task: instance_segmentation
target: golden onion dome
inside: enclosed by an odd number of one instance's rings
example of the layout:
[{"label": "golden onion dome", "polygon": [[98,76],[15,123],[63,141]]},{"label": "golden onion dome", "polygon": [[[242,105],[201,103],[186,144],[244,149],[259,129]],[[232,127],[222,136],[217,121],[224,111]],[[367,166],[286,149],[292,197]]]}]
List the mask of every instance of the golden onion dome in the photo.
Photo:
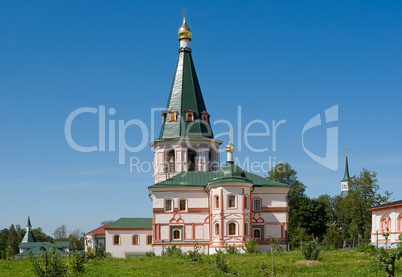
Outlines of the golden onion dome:
[{"label": "golden onion dome", "polygon": [[235,146],[230,142],[226,145],[226,151],[231,152],[233,152],[235,150]]},{"label": "golden onion dome", "polygon": [[186,18],[184,16],[183,21],[183,23],[179,30],[178,31],[179,39],[188,38],[186,39],[191,39],[192,32],[190,28],[189,27],[186,22]]}]

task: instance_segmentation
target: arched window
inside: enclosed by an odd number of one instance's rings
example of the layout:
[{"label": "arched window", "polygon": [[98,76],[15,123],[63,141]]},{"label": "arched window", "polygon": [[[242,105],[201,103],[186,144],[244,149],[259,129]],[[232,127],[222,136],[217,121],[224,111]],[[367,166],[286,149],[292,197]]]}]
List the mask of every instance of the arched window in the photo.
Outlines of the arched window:
[{"label": "arched window", "polygon": [[401,212],[398,217],[398,228],[397,228],[400,233],[402,230],[402,212]]},{"label": "arched window", "polygon": [[236,224],[232,222],[233,223],[229,223],[228,228],[229,226],[229,230],[228,234],[233,236],[236,235]]},{"label": "arched window", "polygon": [[186,110],[186,121],[194,121],[194,111],[195,110],[190,109]]},{"label": "arched window", "polygon": [[175,150],[171,148],[165,151],[165,165],[164,163],[165,168],[165,172],[175,172]]},{"label": "arched window", "polygon": [[384,214],[382,217],[381,222],[381,228],[382,232],[387,231],[388,228],[388,231],[391,231],[391,226],[390,222],[391,224],[391,218],[390,220],[389,216]]},{"label": "arched window", "polygon": [[178,240],[176,239],[180,239],[180,231],[178,230],[174,230],[173,233],[173,239]]},{"label": "arched window", "polygon": [[165,202],[165,211],[173,211],[173,200],[171,199],[166,199]]},{"label": "arched window", "polygon": [[173,109],[170,109],[168,112],[168,114],[169,122],[173,122],[177,121],[177,111]]},{"label": "arched window", "polygon": [[215,198],[215,208],[218,209],[219,207],[219,196],[216,195]]},{"label": "arched window", "polygon": [[147,243],[145,244],[150,245],[152,244],[152,235],[148,235],[146,239]]},{"label": "arched window", "polygon": [[248,209],[249,203],[248,204],[249,200],[249,197],[247,196],[245,196],[244,207],[246,209]]},{"label": "arched window", "polygon": [[113,245],[120,245],[120,236],[118,235],[114,235],[113,238]]},{"label": "arched window", "polygon": [[215,171],[218,170],[219,166],[218,165],[217,152],[213,149],[211,148],[209,151],[209,169],[207,170],[211,171]]},{"label": "arched window", "polygon": [[209,124],[209,114],[204,110],[201,114],[202,122],[205,124]]},{"label": "arched window", "polygon": [[216,223],[215,226],[215,235],[218,236],[219,236],[219,227],[220,229],[219,223]]},{"label": "arched window", "polygon": [[249,226],[247,222],[246,222],[244,226],[244,235],[247,236],[249,235]]},{"label": "arched window", "polygon": [[132,244],[135,245],[139,245],[139,236],[137,235],[133,235],[132,238]]},{"label": "arched window", "polygon": [[253,232],[253,238],[258,239],[262,238],[261,237],[261,230],[259,229],[254,229]]},{"label": "arched window", "polygon": [[188,171],[195,171],[197,170],[197,166],[196,162],[197,152],[191,149],[188,149],[188,155],[187,159],[188,165]]}]

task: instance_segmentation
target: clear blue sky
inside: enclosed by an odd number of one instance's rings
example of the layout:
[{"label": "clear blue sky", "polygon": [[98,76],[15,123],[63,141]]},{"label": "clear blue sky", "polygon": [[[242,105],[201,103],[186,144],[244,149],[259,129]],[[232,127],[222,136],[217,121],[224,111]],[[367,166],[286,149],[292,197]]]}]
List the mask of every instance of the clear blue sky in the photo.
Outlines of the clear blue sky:
[{"label": "clear blue sky", "polygon": [[[60,224],[66,224],[69,230],[80,228],[83,232],[96,228],[102,220],[124,217],[151,217],[152,213],[147,187],[153,184],[152,173],[130,173],[128,163],[119,166],[117,152],[80,153],[72,149],[66,142],[64,131],[65,122],[70,113],[79,108],[103,106],[116,109],[116,114],[106,120],[140,120],[150,128],[152,108],[165,107],[178,57],[177,31],[182,22],[181,9],[186,6],[188,22],[193,31],[193,57],[211,121],[227,119],[235,126],[234,142],[237,148],[235,155],[241,162],[247,160],[261,162],[271,159],[289,162],[298,172],[298,178],[307,185],[307,195],[314,197],[324,194],[339,195],[345,157],[344,148],[348,148],[351,175],[358,174],[363,167],[377,172],[381,192],[392,191],[394,200],[402,199],[401,185],[402,151],[401,137],[402,23],[402,3],[398,1],[231,1],[40,1],[1,1],[0,6],[0,60],[1,130],[0,143],[0,228],[9,227],[11,223],[25,225],[27,216],[31,216],[33,227],[41,226],[50,235]],[[311,118],[338,104],[338,121],[318,126],[305,134],[305,147],[318,155],[325,156],[326,127],[337,127],[339,131],[339,168],[334,171],[315,163],[303,150],[301,136],[303,127]],[[278,128],[276,151],[272,150],[272,136],[249,139],[255,147],[269,147],[269,152],[257,153],[249,150],[238,137],[237,108],[240,104],[242,111],[242,131],[251,120],[262,120],[272,126],[272,121],[287,120]],[[73,137],[80,145],[91,146],[98,142],[98,115],[86,114],[76,118],[73,125]],[[139,127],[128,128],[126,139],[131,146],[139,145],[142,136]],[[148,146],[140,152],[127,154],[127,158],[136,157],[143,162],[153,162],[153,150]],[[213,127],[216,134],[227,131],[228,126],[216,123]],[[157,112],[155,132],[159,132],[161,112]],[[262,125],[256,124],[249,131],[262,132]],[[220,136],[221,140],[227,141],[227,136]]]}]

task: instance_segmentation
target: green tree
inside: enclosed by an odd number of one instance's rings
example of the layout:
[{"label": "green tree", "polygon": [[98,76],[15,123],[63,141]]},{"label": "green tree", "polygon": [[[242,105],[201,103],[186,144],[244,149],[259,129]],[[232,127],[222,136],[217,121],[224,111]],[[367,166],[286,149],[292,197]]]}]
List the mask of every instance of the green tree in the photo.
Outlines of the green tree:
[{"label": "green tree", "polygon": [[1,259],[5,259],[6,257],[6,249],[8,245],[8,240],[9,230],[6,228],[0,231],[0,257]]},{"label": "green tree", "polygon": [[85,238],[84,233],[80,232],[79,228],[75,230],[71,231],[68,237],[68,241],[70,241],[70,247],[71,251],[75,251],[84,250],[85,244]]},{"label": "green tree", "polygon": [[372,220],[370,211],[366,209],[385,203],[392,194],[386,191],[384,196],[379,193],[380,188],[377,179],[377,173],[363,168],[359,175],[351,178],[349,185],[349,193],[345,198],[336,200],[336,216],[341,227],[344,233],[344,237],[353,246],[359,246],[363,241],[368,242],[371,236],[371,224]]},{"label": "green tree", "polygon": [[34,236],[38,242],[48,242],[53,240],[53,238],[45,233],[43,231],[41,227],[37,227],[39,228],[32,229],[32,232]]},{"label": "green tree", "polygon": [[101,222],[100,225],[102,226],[108,223],[112,223],[115,221],[113,220],[105,220]]},{"label": "green tree", "polygon": [[68,234],[66,225],[62,225],[56,229],[53,234],[55,240],[58,241],[66,241],[68,238]]},{"label": "green tree", "polygon": [[13,224],[12,224],[9,229],[8,237],[7,242],[8,247],[10,247],[11,253],[11,255],[15,255],[18,254],[19,250],[18,246],[20,242],[19,240],[18,242],[18,234],[16,229]]},{"label": "green tree", "polygon": [[328,218],[325,205],[315,199],[311,199],[308,197],[303,197],[299,204],[299,208],[296,215],[298,222],[299,220],[300,227],[306,229],[307,233],[314,238],[318,238],[320,241],[325,233],[326,233]]},{"label": "green tree", "polygon": [[289,209],[288,230],[288,240],[291,242],[296,240],[292,239],[297,235],[299,228],[301,228],[299,219],[298,218],[298,213],[302,199],[306,197],[305,192],[306,188],[304,184],[297,179],[297,171],[292,168],[290,164],[286,163],[280,163],[268,171],[269,176],[267,178],[272,180],[278,182],[289,185],[290,187],[287,198],[288,202]]}]

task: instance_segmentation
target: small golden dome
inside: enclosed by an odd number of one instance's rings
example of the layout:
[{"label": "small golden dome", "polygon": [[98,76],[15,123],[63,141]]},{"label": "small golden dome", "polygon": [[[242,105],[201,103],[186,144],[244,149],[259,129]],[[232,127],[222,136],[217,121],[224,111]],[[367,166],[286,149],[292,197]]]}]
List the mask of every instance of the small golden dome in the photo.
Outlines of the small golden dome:
[{"label": "small golden dome", "polygon": [[183,23],[179,30],[178,31],[179,39],[188,38],[186,39],[191,39],[192,32],[190,28],[189,27],[186,22],[186,18],[184,16],[183,21]]},{"label": "small golden dome", "polygon": [[230,142],[226,145],[226,151],[231,152],[233,152],[235,150],[235,146]]}]

